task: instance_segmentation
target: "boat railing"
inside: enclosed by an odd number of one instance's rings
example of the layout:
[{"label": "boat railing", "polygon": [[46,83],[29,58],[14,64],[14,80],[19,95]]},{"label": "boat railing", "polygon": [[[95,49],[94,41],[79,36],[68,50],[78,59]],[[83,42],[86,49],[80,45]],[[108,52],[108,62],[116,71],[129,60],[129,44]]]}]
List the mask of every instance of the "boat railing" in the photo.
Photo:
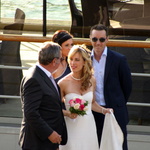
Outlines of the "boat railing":
[{"label": "boat railing", "polygon": [[[13,41],[30,42],[42,42],[49,41],[53,38],[51,36],[47,37],[43,36],[33,36],[17,35],[11,35],[7,34],[3,35],[1,33],[0,38],[0,40],[5,41]],[[116,47],[124,47],[141,48],[150,48],[150,41],[130,40],[119,40],[109,39],[108,44],[107,42],[107,46]],[[74,44],[83,44],[83,43],[87,45],[91,45],[90,39],[88,38],[74,38]]]},{"label": "boat railing", "polygon": [[[114,47],[125,47],[142,48],[150,48],[150,42],[148,41],[144,41],[126,40],[116,40],[110,39],[107,44],[107,46]],[[51,39],[51,37],[37,36],[33,36],[15,35],[0,35],[0,40],[7,41],[13,41],[30,42],[41,42],[50,41]],[[74,44],[83,44],[83,43],[87,45],[91,46],[91,43],[89,38],[74,38]],[[14,66],[0,65],[0,69],[13,69],[26,70],[30,68],[28,67]],[[128,102],[127,105],[134,106],[139,106],[150,107],[150,103],[144,103]],[[150,77],[150,74],[148,73],[131,73],[132,76],[146,77]],[[16,99],[20,99],[20,96],[4,95],[0,95],[0,98],[7,98]]]}]

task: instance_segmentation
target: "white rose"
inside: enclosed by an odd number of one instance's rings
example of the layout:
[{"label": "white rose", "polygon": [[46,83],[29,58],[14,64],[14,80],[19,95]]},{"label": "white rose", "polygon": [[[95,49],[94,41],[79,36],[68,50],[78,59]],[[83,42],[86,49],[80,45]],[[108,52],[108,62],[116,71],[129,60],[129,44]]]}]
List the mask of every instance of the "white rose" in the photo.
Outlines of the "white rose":
[{"label": "white rose", "polygon": [[82,110],[87,111],[88,109],[88,107],[84,107],[84,109]]},{"label": "white rose", "polygon": [[80,103],[79,105],[78,103],[74,105],[74,109],[77,109],[75,110],[79,109],[80,105]]}]

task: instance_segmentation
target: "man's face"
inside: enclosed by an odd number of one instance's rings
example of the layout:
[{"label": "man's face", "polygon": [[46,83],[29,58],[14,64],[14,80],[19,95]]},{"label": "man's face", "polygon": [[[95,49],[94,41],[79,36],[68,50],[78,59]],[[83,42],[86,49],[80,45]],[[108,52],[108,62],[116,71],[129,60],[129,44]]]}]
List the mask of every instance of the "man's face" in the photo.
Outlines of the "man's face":
[{"label": "man's face", "polygon": [[93,47],[95,52],[98,53],[102,53],[103,52],[107,42],[108,42],[108,37],[106,35],[106,31],[104,30],[93,30],[91,33],[90,37],[91,43]]}]

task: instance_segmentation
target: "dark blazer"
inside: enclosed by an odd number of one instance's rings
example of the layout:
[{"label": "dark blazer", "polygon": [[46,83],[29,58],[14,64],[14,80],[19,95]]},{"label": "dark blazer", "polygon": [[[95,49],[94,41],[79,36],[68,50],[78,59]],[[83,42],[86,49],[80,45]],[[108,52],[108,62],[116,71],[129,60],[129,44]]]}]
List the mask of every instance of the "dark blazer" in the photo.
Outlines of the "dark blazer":
[{"label": "dark blazer", "polygon": [[63,135],[67,135],[66,127],[63,114],[62,112],[62,108],[61,99],[49,77],[37,66],[36,66],[32,68],[31,68],[27,75],[27,76],[22,79],[21,88],[21,98],[23,114],[23,118],[21,126],[20,137],[19,144],[20,144],[22,148],[26,149],[37,150],[55,150],[58,146],[58,144],[54,144],[52,143],[48,140],[48,136],[54,131],[55,131],[61,135],[62,135],[64,144],[65,144],[67,140],[67,136],[64,137]]},{"label": "dark blazer", "polygon": [[124,126],[126,126],[129,120],[128,117],[128,113],[126,104],[130,95],[132,87],[132,83],[131,74],[129,67],[126,60],[126,57],[123,55],[114,51],[108,50],[106,62],[104,80],[104,95],[106,103],[106,107],[115,109],[114,110],[114,114],[119,124],[123,131],[126,127]]}]

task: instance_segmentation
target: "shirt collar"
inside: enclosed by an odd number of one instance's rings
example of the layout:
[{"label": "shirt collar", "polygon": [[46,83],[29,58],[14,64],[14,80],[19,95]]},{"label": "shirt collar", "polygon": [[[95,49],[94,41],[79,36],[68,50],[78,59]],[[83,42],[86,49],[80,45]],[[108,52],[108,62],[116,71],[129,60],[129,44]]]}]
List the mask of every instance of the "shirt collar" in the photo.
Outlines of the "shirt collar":
[{"label": "shirt collar", "polygon": [[48,70],[43,67],[38,63],[35,65],[37,66],[42,70],[43,70],[48,77],[51,77],[52,75]]}]

